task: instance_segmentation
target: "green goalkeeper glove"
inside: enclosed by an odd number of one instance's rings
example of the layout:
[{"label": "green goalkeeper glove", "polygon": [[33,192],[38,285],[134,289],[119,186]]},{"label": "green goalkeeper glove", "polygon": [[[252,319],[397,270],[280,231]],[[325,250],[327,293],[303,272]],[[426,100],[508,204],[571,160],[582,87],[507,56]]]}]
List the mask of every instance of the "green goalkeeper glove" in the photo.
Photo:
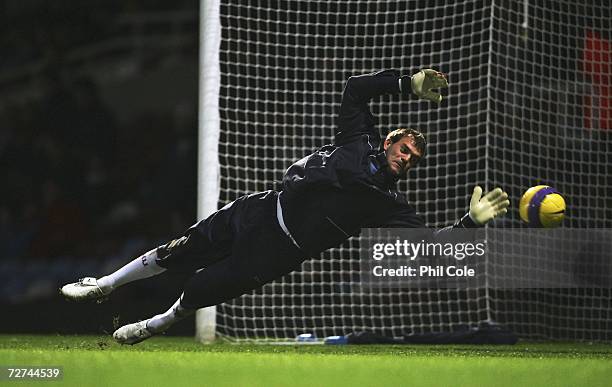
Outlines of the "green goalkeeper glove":
[{"label": "green goalkeeper glove", "polygon": [[430,100],[439,104],[442,100],[441,94],[433,91],[431,89],[444,88],[448,88],[448,82],[444,74],[432,69],[423,69],[411,77],[411,85],[413,93],[417,95],[418,97]]},{"label": "green goalkeeper glove", "polygon": [[469,215],[472,220],[479,225],[483,225],[499,215],[505,214],[510,203],[508,199],[508,195],[501,188],[497,188],[482,196],[483,192],[481,186],[475,186],[470,203]]}]

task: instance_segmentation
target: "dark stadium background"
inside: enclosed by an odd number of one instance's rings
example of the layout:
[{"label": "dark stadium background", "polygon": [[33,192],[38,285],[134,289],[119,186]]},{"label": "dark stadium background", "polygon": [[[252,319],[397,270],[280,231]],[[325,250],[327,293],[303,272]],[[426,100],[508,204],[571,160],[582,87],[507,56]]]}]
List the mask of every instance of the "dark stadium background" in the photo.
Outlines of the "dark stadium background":
[{"label": "dark stadium background", "polygon": [[[0,2],[0,219],[0,328],[1,332],[89,333],[112,332],[114,324],[135,321],[165,310],[180,294],[181,277],[166,275],[156,281],[146,280],[119,289],[107,303],[75,307],[58,297],[57,288],[85,273],[104,273],[179,233],[196,220],[198,49],[198,1],[78,1],[7,0]],[[515,181],[517,174],[546,177],[550,181],[562,181],[575,188],[581,184],[579,171],[572,171],[572,161],[583,163],[593,156],[599,168],[609,168],[609,150],[598,149],[609,140],[567,144],[562,153],[538,155],[540,147],[564,141],[559,126],[581,128],[583,122],[559,123],[554,96],[529,95],[524,101],[513,101],[511,93],[504,93],[504,81],[536,84],[538,71],[553,71],[560,82],[578,76],[581,39],[589,8],[578,7],[560,29],[531,40],[535,46],[526,47],[519,40],[520,30],[494,36],[497,66],[492,67],[499,115],[491,113],[493,184],[523,187],[528,183]],[[482,124],[486,109],[484,90],[469,81],[480,74],[451,74],[451,85],[461,79],[463,111],[455,108],[443,110],[465,124]],[[439,156],[462,162],[473,159],[483,143],[483,136],[460,139],[450,130],[433,139]],[[245,75],[256,71],[257,58],[249,57],[240,53],[223,59],[235,65],[221,81],[239,86],[251,82]],[[604,213],[592,214],[598,220],[597,227],[611,227],[610,174],[592,188],[602,197]],[[327,76],[317,68],[340,69],[332,60],[313,62],[283,77],[296,80]],[[517,119],[532,123],[532,114],[540,114],[538,127],[532,127],[531,142],[506,136]],[[520,5],[509,1],[500,7],[508,12],[498,19],[497,32],[516,27]],[[554,297],[535,299],[527,292],[498,296],[518,304],[506,303],[508,310],[520,309],[523,302],[557,303]],[[449,195],[459,195],[452,189],[467,184],[452,167],[439,179]],[[485,43],[469,52],[454,51],[454,55],[469,58],[474,69],[488,60]],[[450,58],[441,56],[422,61],[423,53],[413,51],[404,71],[422,63],[445,63]],[[529,165],[513,163],[513,155],[519,152],[537,155]],[[173,334],[192,334],[194,325],[188,320],[171,329]],[[427,113],[391,111],[409,121]],[[313,106],[296,94],[296,108],[308,109]],[[244,141],[237,132],[222,134],[222,139]],[[576,35],[561,51],[559,36]],[[551,306],[551,316],[567,314],[567,309]],[[281,109],[287,105],[265,106],[265,101],[252,109]],[[352,45],[385,44],[375,38]],[[315,83],[296,82],[290,87],[314,87]],[[510,113],[503,108],[513,104],[522,107]],[[241,114],[253,114],[252,121],[261,121],[248,107]],[[231,169],[227,181],[242,177]],[[488,26],[473,23],[475,34]],[[260,178],[270,181],[281,177],[268,174]],[[278,100],[285,95],[269,95],[265,100]],[[469,164],[482,172],[482,161]],[[425,213],[446,208],[418,208]],[[583,220],[572,227],[593,226]],[[406,21],[406,33],[417,27]],[[329,140],[306,144],[314,148]],[[410,305],[410,300],[389,300],[389,304],[400,301]],[[581,117],[580,112],[569,112],[568,116]],[[551,16],[544,13],[538,18],[545,21]],[[313,57],[325,57],[325,52],[316,52]],[[512,79],[523,74],[532,74],[524,79]],[[314,132],[321,122],[311,122]],[[248,39],[266,38],[264,33]],[[241,92],[235,86],[226,92]],[[581,199],[577,189],[574,204]],[[338,90],[338,85],[330,84],[330,90]],[[287,133],[295,123],[287,122]],[[428,218],[430,225],[441,220]],[[262,183],[261,189],[273,188]],[[359,55],[349,50],[346,55]]]},{"label": "dark stadium background", "polygon": [[[88,272],[101,273],[118,267],[127,260],[181,232],[195,221],[196,206],[198,54],[198,1],[76,1],[9,0],[0,2],[0,177],[0,305],[2,309],[1,332],[89,332],[112,331],[114,316],[124,323],[141,318],[171,304],[180,293],[180,278],[166,277],[156,283],[145,281],[123,289],[106,304],[76,307],[59,298],[57,289],[60,284]],[[178,326],[190,331],[193,323]]]}]

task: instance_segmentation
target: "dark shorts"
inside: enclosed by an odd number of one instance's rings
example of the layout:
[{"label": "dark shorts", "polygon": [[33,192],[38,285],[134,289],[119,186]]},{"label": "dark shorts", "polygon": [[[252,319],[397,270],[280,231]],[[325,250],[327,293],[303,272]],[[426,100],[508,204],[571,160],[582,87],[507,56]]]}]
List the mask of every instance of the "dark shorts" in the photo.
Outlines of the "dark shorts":
[{"label": "dark shorts", "polygon": [[194,272],[194,276],[187,282],[181,303],[185,307],[190,308],[210,306],[234,298],[297,269],[306,257],[283,232],[276,217],[276,204],[278,192],[267,191],[241,197],[188,229],[183,236],[159,247],[157,264],[170,270]]}]

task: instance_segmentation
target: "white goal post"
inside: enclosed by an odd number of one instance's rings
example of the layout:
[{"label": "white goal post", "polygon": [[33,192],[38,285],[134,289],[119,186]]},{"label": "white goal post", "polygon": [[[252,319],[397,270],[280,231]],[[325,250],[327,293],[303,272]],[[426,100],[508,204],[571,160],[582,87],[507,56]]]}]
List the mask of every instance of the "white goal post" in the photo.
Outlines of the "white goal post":
[{"label": "white goal post", "polygon": [[[200,0],[200,69],[199,73],[198,152],[198,160],[197,219],[203,219],[216,211],[219,199],[219,191],[220,173],[218,149],[220,129],[219,98],[220,76],[219,52],[221,39],[220,13],[220,0]],[[215,339],[216,317],[216,307],[212,306],[198,310],[196,314],[196,340],[203,342],[210,342]]]},{"label": "white goal post", "polygon": [[[432,228],[448,225],[466,212],[472,187],[480,183],[486,190],[500,185],[511,194],[511,211],[491,227],[520,227],[517,198],[530,186],[549,183],[562,192],[570,207],[565,227],[612,228],[611,118],[609,76],[607,87],[600,74],[612,68],[602,53],[612,40],[610,8],[601,0],[581,4],[575,1],[431,0],[353,0],[349,1],[269,0],[226,1],[201,0],[198,219],[202,219],[223,204],[249,193],[272,189],[290,164],[332,140],[342,89],[348,76],[394,67],[405,74],[429,66],[448,74],[450,86],[441,107],[433,108],[426,102],[384,97],[370,103],[382,132],[404,126],[422,129],[429,142],[426,159],[399,186]],[[612,283],[609,288],[497,290],[485,289],[396,289],[385,294],[369,293],[359,286],[358,238],[303,264],[301,269],[252,293],[197,313],[197,340],[272,340],[292,338],[304,332],[323,337],[368,329],[395,337],[410,332],[442,331],[490,320],[506,324],[522,338],[539,339],[612,341]]]}]

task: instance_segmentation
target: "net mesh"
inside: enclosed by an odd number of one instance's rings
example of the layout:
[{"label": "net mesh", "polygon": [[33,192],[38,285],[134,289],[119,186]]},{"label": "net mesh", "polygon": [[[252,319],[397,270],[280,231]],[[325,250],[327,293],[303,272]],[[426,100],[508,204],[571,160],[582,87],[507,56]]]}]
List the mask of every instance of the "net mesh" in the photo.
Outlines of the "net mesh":
[{"label": "net mesh", "polygon": [[[512,197],[519,198],[527,187],[542,184],[550,185],[562,192],[568,204],[565,226],[575,228],[610,228],[612,224],[611,199],[612,179],[610,159],[612,155],[610,92],[611,63],[610,58],[610,7],[606,2],[596,1],[587,5],[566,1],[545,1],[529,4],[507,1],[494,2],[492,13],[492,37],[490,75],[489,143],[488,170],[491,181],[504,187]],[[560,289],[537,289],[517,291],[490,291],[490,304],[496,320],[507,323],[521,336],[531,338],[553,338],[575,340],[612,340],[612,323],[611,282],[598,280],[594,268],[606,269],[605,277],[612,278],[612,273],[585,253],[575,274],[585,276],[586,283],[598,284],[600,288]],[[514,205],[506,219],[518,219],[518,206]],[[551,271],[556,264],[551,261]]]},{"label": "net mesh", "polygon": [[[221,5],[221,85],[220,94],[221,128],[219,149],[221,172],[220,205],[245,194],[275,188],[289,164],[332,140],[342,90],[347,77],[393,67],[408,75],[418,68],[431,67],[448,74],[450,87],[440,108],[415,99],[403,100],[398,96],[384,96],[370,103],[383,134],[398,127],[415,127],[425,133],[429,143],[427,158],[399,186],[432,228],[450,224],[466,212],[472,187],[478,183],[489,189],[499,184],[511,194],[512,211],[494,227],[518,227],[517,198],[530,186],[549,183],[562,192],[570,205],[568,227],[610,227],[612,217],[610,156],[609,79],[610,10],[602,2],[585,6],[563,1],[539,2],[529,6],[513,1],[355,1],[337,2],[294,0],[274,1],[248,0]],[[366,329],[389,335],[447,330],[492,319],[509,325],[522,336],[531,338],[610,339],[610,289],[499,291],[484,289],[396,289],[384,294],[368,292],[359,286],[358,239],[349,239],[345,244],[303,264],[303,268],[254,292],[217,307],[217,332],[222,337],[233,339],[283,339],[307,332],[322,336],[342,334]]]}]

